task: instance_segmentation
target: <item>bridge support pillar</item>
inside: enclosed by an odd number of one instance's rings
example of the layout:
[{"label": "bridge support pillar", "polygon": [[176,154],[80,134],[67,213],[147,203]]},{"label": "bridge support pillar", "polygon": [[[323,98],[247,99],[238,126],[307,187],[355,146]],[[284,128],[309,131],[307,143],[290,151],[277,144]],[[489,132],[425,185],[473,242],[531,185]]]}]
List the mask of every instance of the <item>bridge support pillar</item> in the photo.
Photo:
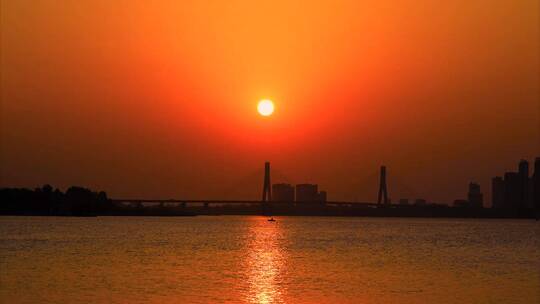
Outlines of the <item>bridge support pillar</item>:
[{"label": "bridge support pillar", "polygon": [[386,166],[381,166],[380,171],[380,180],[378,196],[378,202],[376,203],[381,204],[382,201],[386,206],[389,203],[387,193],[386,171]]},{"label": "bridge support pillar", "polygon": [[265,173],[264,178],[263,189],[262,202],[268,202],[272,200],[271,190],[270,171],[270,164],[269,162],[265,162]]}]

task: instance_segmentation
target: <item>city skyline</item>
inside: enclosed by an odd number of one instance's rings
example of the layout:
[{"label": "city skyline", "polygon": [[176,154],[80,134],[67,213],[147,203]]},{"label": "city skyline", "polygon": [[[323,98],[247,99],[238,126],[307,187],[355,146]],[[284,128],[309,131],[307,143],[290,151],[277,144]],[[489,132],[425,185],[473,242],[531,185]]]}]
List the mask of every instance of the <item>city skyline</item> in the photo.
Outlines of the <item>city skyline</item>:
[{"label": "city skyline", "polygon": [[[512,211],[524,212],[534,214],[540,207],[540,157],[536,157],[532,166],[532,170],[529,170],[529,162],[523,159],[519,161],[517,172],[505,172],[503,176],[496,176],[491,179],[491,188],[486,192],[492,194],[490,202],[484,199],[484,194],[479,183],[473,181],[469,182],[467,199],[456,198],[451,205],[419,197],[400,197],[392,201],[388,194],[386,166],[380,166],[378,197],[376,203],[377,208],[393,205],[440,206],[474,209],[494,209],[502,212],[488,215],[490,216],[520,216]],[[250,204],[257,203],[294,203],[306,203],[337,205],[345,206],[349,204],[360,203],[356,206],[374,206],[375,202],[366,201],[362,202],[357,201],[329,200],[327,191],[319,189],[319,184],[297,183],[296,185],[289,183],[272,183],[270,166],[270,162],[265,162],[263,184],[261,188],[262,200],[223,197],[218,199],[178,197],[165,199],[156,197],[152,198],[135,197],[125,198],[116,197],[110,198],[112,202],[120,203],[137,204],[141,207],[143,203],[158,203],[162,206],[166,203],[180,204],[184,209],[187,203],[204,204],[206,208],[209,203],[215,204],[244,203]],[[33,191],[38,196],[30,200],[32,190],[25,188],[11,188],[7,187],[1,188],[9,200],[20,200],[34,203],[44,199],[43,193],[53,194],[61,194],[62,190],[58,188],[53,188],[50,184],[46,184],[41,187],[35,187]],[[66,193],[75,188],[88,189],[80,186],[70,186]],[[107,192],[101,191],[99,195],[107,199]],[[23,193],[28,197],[23,196],[16,198]],[[509,214],[504,213],[509,210]]]},{"label": "city skyline", "polygon": [[[484,196],[480,184],[470,181],[468,188],[467,199],[456,199],[451,206],[430,201],[423,198],[401,198],[393,203],[387,192],[387,166],[380,166],[378,202],[361,202],[328,200],[326,191],[320,189],[318,184],[305,184],[272,183],[270,162],[264,162],[264,175],[261,191],[262,197],[258,200],[233,199],[175,198],[127,198],[109,197],[105,191],[94,191],[88,188],[73,185],[65,192],[48,184],[31,190],[24,188],[0,188],[0,197],[5,203],[0,206],[0,215],[96,216],[184,216],[207,215],[261,215],[302,216],[393,217],[500,218],[539,218],[540,204],[540,157],[535,158],[533,171],[529,172],[529,163],[525,160],[520,160],[517,172],[504,172],[504,178],[497,176],[492,179],[492,206],[484,205]],[[275,221],[273,217],[268,221]]]}]

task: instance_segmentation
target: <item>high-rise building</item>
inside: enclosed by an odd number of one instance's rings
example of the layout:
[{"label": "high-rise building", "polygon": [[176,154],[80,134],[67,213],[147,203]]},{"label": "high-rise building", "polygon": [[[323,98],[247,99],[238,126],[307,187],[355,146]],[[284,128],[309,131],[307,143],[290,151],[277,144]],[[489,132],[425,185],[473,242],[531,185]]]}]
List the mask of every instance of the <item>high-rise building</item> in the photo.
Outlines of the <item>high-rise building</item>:
[{"label": "high-rise building", "polygon": [[273,184],[272,187],[272,197],[273,201],[288,202],[293,202],[295,193],[294,188],[292,185],[284,183],[279,183],[281,184]]},{"label": "high-rise building", "polygon": [[528,187],[527,198],[526,207],[529,209],[534,209],[535,205],[534,204],[535,195],[534,197],[534,179],[532,174],[528,180]]},{"label": "high-rise building", "polygon": [[327,192],[325,191],[320,191],[318,194],[318,201],[322,203],[325,203],[327,200]]},{"label": "high-rise building", "polygon": [[529,165],[527,160],[521,159],[518,166],[518,173],[521,175],[527,176],[528,178],[529,172]]},{"label": "high-rise building", "polygon": [[513,209],[517,209],[519,206],[521,198],[521,180],[519,174],[516,172],[506,172],[504,176],[504,208]]},{"label": "high-rise building", "polygon": [[492,208],[494,208],[499,209],[504,207],[504,180],[499,176],[492,178]]},{"label": "high-rise building", "polygon": [[529,185],[529,165],[527,161],[522,159],[519,163],[518,168],[519,181],[520,185],[519,184],[520,189],[519,194],[519,199],[517,203],[517,207],[520,209],[528,208]]},{"label": "high-rise building", "polygon": [[537,210],[535,211],[540,212],[540,156],[535,159],[534,167],[534,171],[532,177],[532,188],[533,188],[532,192],[533,200],[532,198],[533,207]]},{"label": "high-rise building", "polygon": [[314,202],[318,201],[318,185],[314,184],[297,184],[296,187],[296,201],[299,202]]},{"label": "high-rise building", "polygon": [[475,208],[482,208],[483,206],[483,194],[481,193],[480,186],[479,184],[472,182],[469,185],[468,198],[469,206]]},{"label": "high-rise building", "polygon": [[492,180],[492,208],[504,208],[508,209],[521,210],[520,213],[525,210],[532,210],[536,208],[539,215],[540,215],[540,157],[536,157],[534,164],[534,171],[530,177],[529,174],[529,163],[525,160],[520,160],[518,167],[518,172],[506,172],[503,180],[499,177],[494,177]]}]

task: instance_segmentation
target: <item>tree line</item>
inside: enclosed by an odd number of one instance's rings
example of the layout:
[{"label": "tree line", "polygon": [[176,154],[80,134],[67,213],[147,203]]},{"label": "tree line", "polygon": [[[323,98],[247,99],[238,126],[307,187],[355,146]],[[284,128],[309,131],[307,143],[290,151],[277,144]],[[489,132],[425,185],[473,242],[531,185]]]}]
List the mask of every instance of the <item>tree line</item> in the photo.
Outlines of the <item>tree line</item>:
[{"label": "tree line", "polygon": [[97,192],[83,187],[73,186],[62,192],[57,188],[53,190],[52,186],[47,184],[40,188],[36,188],[33,190],[25,188],[0,188],[0,214],[5,215],[42,215],[89,216],[109,213],[114,207],[113,203],[108,198],[106,192],[102,191]]}]

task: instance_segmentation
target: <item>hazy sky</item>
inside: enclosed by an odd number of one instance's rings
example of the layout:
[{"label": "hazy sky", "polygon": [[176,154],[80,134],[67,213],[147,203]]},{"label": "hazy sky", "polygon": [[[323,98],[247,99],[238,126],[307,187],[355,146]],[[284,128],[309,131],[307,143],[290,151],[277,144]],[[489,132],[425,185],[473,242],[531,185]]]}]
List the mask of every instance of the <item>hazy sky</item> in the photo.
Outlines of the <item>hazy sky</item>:
[{"label": "hazy sky", "polygon": [[[489,198],[490,178],[515,168],[520,158],[531,160],[540,153],[540,9],[538,0],[287,1],[102,1],[94,0],[60,1],[5,0],[1,2],[1,39],[0,186],[37,186],[47,182],[63,189],[74,184],[104,190],[114,197],[169,198],[259,198],[262,187],[262,170],[265,159],[272,162],[273,181],[315,182],[328,191],[329,200],[375,200],[377,192],[377,171],[380,164],[387,164],[391,199],[420,197],[445,203],[466,195],[468,181],[478,181]],[[258,99],[270,98],[276,103],[276,113],[265,119],[255,112]]]}]

